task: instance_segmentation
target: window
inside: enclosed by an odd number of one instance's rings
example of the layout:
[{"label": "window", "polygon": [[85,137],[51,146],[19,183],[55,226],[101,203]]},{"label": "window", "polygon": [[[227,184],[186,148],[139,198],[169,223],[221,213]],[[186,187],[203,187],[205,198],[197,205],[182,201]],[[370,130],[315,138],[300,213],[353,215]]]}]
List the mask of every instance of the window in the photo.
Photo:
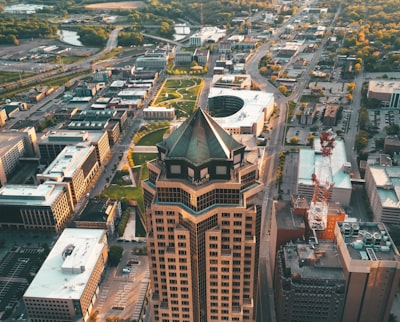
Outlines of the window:
[{"label": "window", "polygon": [[227,167],[225,166],[216,166],[216,174],[219,175],[226,175],[227,171]]},{"label": "window", "polygon": [[181,172],[181,166],[179,165],[172,165],[171,164],[170,169],[171,174],[180,174]]}]

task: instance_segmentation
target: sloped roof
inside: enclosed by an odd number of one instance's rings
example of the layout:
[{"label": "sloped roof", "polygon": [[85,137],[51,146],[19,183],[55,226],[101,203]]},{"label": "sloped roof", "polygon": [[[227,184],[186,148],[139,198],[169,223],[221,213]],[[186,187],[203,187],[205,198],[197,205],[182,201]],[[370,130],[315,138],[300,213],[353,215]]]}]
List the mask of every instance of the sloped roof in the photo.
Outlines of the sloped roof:
[{"label": "sloped roof", "polygon": [[211,159],[232,159],[231,151],[245,147],[235,140],[217,123],[204,111],[199,107],[190,118],[189,118],[165,140],[158,145],[166,149],[166,159],[186,159],[195,164],[201,164]]}]

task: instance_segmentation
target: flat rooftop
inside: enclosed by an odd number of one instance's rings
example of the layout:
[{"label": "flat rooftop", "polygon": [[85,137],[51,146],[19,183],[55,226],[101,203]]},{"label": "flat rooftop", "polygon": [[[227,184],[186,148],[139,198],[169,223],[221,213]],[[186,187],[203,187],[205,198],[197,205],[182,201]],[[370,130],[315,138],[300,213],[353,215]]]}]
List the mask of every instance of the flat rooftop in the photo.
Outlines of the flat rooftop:
[{"label": "flat rooftop", "polygon": [[105,246],[103,242],[105,231],[98,229],[84,229],[66,228],[54,246],[24,295],[24,297],[37,297],[53,299],[79,299],[84,291],[99,257],[100,257]]},{"label": "flat rooftop", "polygon": [[61,185],[57,185],[50,183],[44,183],[38,186],[28,185],[18,185],[8,184],[0,188],[0,205],[3,204],[21,206],[49,206],[53,204],[57,199],[60,195],[64,194],[65,187]]},{"label": "flat rooftop", "polygon": [[348,163],[344,143],[342,140],[336,139],[334,148],[332,154],[329,158],[322,156],[321,151],[320,140],[316,139],[314,142],[314,149],[299,149],[298,183],[309,185],[313,185],[312,178],[312,174],[316,174],[320,182],[334,182],[334,188],[352,189],[350,178],[350,174],[343,170],[343,165]]},{"label": "flat rooftop", "polygon": [[19,132],[12,132],[6,131],[8,132],[0,132],[0,138],[1,142],[0,149],[0,155],[2,156],[4,155],[12,149],[19,141],[23,141],[23,134],[25,133]]},{"label": "flat rooftop", "polygon": [[251,127],[255,123],[257,123],[260,118],[264,114],[264,110],[274,103],[274,98],[273,94],[259,91],[245,90],[237,90],[211,87],[208,98],[211,99],[220,96],[230,96],[240,98],[243,102],[242,108],[232,115],[225,117],[212,117],[222,128],[228,128]]},{"label": "flat rooftop", "polygon": [[70,130],[59,130],[55,131],[50,131],[43,135],[40,139],[39,144],[45,144],[58,143],[62,142],[64,143],[75,142],[73,143],[80,142],[98,142],[104,134],[104,131]]},{"label": "flat rooftop", "polygon": [[89,154],[94,148],[93,146],[81,146],[83,145],[76,146],[67,146],[60,152],[56,158],[45,170],[41,175],[40,173],[40,178],[51,178],[55,179],[60,178],[61,182],[63,177],[73,177],[73,174],[79,169],[82,162],[84,162]]},{"label": "flat rooftop", "polygon": [[390,166],[370,165],[369,168],[376,186],[376,189],[381,202],[382,206],[386,208],[400,208],[400,167]]},{"label": "flat rooftop", "polygon": [[290,243],[283,248],[284,254],[284,259],[286,267],[290,268],[292,277],[299,277],[305,279],[344,279],[344,276],[341,263],[339,259],[338,253],[334,242],[323,242],[318,244],[296,243],[297,244]]},{"label": "flat rooftop", "polygon": [[355,222],[351,223],[345,222],[338,222],[339,229],[348,251],[351,259],[355,260],[386,261],[399,261],[399,254],[396,247],[393,242],[385,225],[379,222]]},{"label": "flat rooftop", "polygon": [[368,91],[378,93],[393,93],[394,90],[400,90],[400,82],[398,81],[390,80],[386,81],[380,80],[370,80],[369,83],[368,87]]}]

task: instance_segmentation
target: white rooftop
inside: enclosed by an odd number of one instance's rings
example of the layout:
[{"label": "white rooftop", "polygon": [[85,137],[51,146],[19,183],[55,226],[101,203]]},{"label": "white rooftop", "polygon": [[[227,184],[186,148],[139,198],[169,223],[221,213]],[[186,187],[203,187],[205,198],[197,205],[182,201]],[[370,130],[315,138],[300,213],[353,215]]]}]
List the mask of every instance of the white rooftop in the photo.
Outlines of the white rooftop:
[{"label": "white rooftop", "polygon": [[53,180],[62,181],[64,177],[73,177],[74,172],[80,169],[81,163],[85,161],[88,155],[94,148],[93,146],[85,146],[79,145],[73,146],[71,145],[64,148],[54,160],[45,170],[40,176],[42,178],[48,178]]},{"label": "white rooftop", "polygon": [[383,207],[394,208],[400,208],[400,167],[394,166],[390,166],[370,165],[369,167],[377,188],[377,192]]},{"label": "white rooftop", "polygon": [[105,231],[98,229],[88,229],[66,228],[56,243],[25,293],[23,297],[34,297],[64,299],[80,299],[81,296],[92,273],[98,259],[101,255],[104,247],[105,246],[103,242]]},{"label": "white rooftop", "polygon": [[208,98],[211,98],[219,96],[232,96],[237,97],[243,100],[243,107],[235,113],[227,117],[212,117],[218,124],[224,128],[235,128],[251,126],[258,121],[264,112],[264,111],[274,100],[273,94],[259,91],[245,90],[237,90],[211,87]]},{"label": "white rooftop", "polygon": [[50,131],[46,133],[40,139],[40,143],[55,142],[61,141],[66,143],[69,142],[68,140],[83,142],[86,141],[91,142],[95,142],[99,141],[104,134],[104,131],[98,131],[76,130],[57,130],[55,131]]},{"label": "white rooftop", "polygon": [[309,185],[313,185],[312,179],[312,174],[315,173],[321,183],[329,182],[330,183],[334,183],[334,188],[338,188],[351,189],[350,175],[343,170],[343,165],[347,163],[347,159],[344,142],[342,140],[336,139],[334,148],[331,155],[328,159],[322,157],[321,151],[320,140],[316,138],[314,141],[314,149],[300,149],[299,154],[299,162],[298,183]]},{"label": "white rooftop", "polygon": [[64,193],[65,187],[60,185],[56,185],[51,183],[44,183],[37,186],[29,185],[20,185],[8,184],[0,188],[0,204],[15,205],[47,206],[52,205],[57,198]]},{"label": "white rooftop", "polygon": [[121,80],[117,80],[113,81],[110,85],[110,87],[114,87],[121,88],[125,86],[126,82],[127,81]]}]

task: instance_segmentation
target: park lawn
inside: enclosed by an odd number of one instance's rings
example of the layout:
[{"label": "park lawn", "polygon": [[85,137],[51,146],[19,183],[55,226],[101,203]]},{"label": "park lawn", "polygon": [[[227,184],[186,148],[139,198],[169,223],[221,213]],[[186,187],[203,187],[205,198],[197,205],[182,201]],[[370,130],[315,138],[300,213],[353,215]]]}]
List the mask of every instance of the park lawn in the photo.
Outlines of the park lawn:
[{"label": "park lawn", "polygon": [[115,200],[136,200],[141,211],[145,210],[144,209],[143,195],[142,188],[140,187],[136,188],[119,186],[117,185],[110,185],[104,189],[101,195],[105,197],[108,197]]},{"label": "park lawn", "polygon": [[147,161],[153,160],[153,159],[157,158],[158,154],[156,153],[135,153],[135,151],[132,155],[133,159],[135,165],[145,165]]},{"label": "park lawn", "polygon": [[[168,130],[167,126],[166,128],[162,128],[151,132],[142,137],[136,144],[136,145],[141,146],[153,146],[162,141],[164,133]],[[135,164],[137,164],[136,161]]]},{"label": "park lawn", "polygon": [[[132,183],[129,176],[129,172],[128,171],[120,170],[122,171],[117,171],[114,176],[112,181],[111,184],[114,184],[122,186],[127,185],[131,185]],[[124,180],[123,176],[127,176],[129,177],[129,181]]]}]

